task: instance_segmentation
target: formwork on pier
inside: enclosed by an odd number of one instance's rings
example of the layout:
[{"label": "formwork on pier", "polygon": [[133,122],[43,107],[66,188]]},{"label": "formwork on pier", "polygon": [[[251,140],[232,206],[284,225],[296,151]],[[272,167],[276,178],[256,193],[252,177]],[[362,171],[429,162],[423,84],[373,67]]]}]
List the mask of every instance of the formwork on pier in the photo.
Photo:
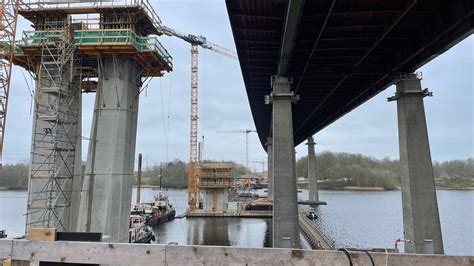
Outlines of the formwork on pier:
[{"label": "formwork on pier", "polygon": [[[75,58],[79,66],[75,69],[80,72],[83,81],[98,77],[99,69],[102,59],[114,57],[129,57],[134,59],[142,69],[141,76],[146,78],[153,77],[160,77],[166,72],[173,71],[172,58],[168,52],[157,39],[161,33],[161,21],[147,1],[95,1],[91,0],[78,3],[65,2],[37,1],[22,2],[19,13],[34,23],[35,31],[24,31],[21,39],[17,43],[14,58],[14,63],[36,74],[38,64],[41,60],[43,46],[54,46],[58,44],[70,44],[75,50]],[[96,90],[91,87],[93,83],[81,83],[82,90],[88,92]],[[58,21],[64,24],[58,28]]]},{"label": "formwork on pier", "polygon": [[228,191],[231,186],[230,172],[232,168],[230,164],[204,163],[199,166],[200,172],[198,186],[200,191],[202,191],[203,195],[203,210],[207,212],[219,212],[227,209],[228,195]]}]

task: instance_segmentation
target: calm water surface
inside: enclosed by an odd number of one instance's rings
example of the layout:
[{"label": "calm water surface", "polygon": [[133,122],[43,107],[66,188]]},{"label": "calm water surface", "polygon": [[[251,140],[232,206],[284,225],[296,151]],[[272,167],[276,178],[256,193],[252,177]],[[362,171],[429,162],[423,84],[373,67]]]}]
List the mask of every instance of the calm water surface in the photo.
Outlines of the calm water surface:
[{"label": "calm water surface", "polygon": [[[320,199],[326,201],[329,205],[320,207],[318,211],[323,230],[332,237],[339,246],[358,247],[393,247],[395,239],[403,237],[401,202],[400,191],[374,192],[334,191],[320,191]],[[188,244],[211,245],[227,245],[249,247],[269,246],[268,231],[269,219],[207,218],[187,218],[173,221],[154,228],[158,243],[166,243],[175,242],[182,245]],[[438,194],[438,199],[445,253],[455,255],[474,255],[474,191],[448,191],[440,190]],[[6,229],[9,236],[17,236],[22,235],[24,231],[26,202],[26,191],[0,191],[0,229]],[[175,204],[178,214],[183,213],[187,206],[187,194],[185,190],[169,190],[168,194],[171,201]],[[157,191],[147,188],[142,190],[142,201],[152,200]],[[307,199],[307,191],[303,190],[298,196],[303,199]],[[134,190],[133,203],[135,195]]]}]

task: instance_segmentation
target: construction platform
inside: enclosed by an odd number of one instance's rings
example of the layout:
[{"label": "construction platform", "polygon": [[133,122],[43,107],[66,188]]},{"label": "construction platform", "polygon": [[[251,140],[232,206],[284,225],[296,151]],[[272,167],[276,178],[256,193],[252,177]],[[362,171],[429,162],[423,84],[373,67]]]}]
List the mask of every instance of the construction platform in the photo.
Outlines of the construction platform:
[{"label": "construction platform", "polygon": [[[77,48],[78,54],[81,58],[83,62],[82,67],[87,72],[87,76],[91,78],[98,76],[98,67],[99,63],[98,56],[103,57],[119,56],[132,57],[143,69],[142,77],[158,77],[163,76],[163,73],[172,71],[173,67],[171,56],[158,40],[157,36],[150,36],[144,37],[136,35],[132,29],[121,29],[117,30],[109,29],[98,29],[96,30],[75,30],[73,45]],[[28,70],[34,71],[37,64],[41,59],[43,47],[56,45],[59,40],[63,39],[64,31],[51,31],[25,31],[21,40],[17,42],[17,48],[14,55],[14,63]]]},{"label": "construction platform", "polygon": [[57,17],[64,17],[70,15],[95,14],[126,13],[133,13],[135,18],[135,23],[141,32],[145,35],[153,34],[160,35],[162,34],[161,27],[162,22],[149,2],[145,0],[108,0],[86,1],[61,1],[39,0],[22,0],[18,13],[35,24],[38,17],[46,16]]},{"label": "construction platform", "polygon": [[[80,86],[83,92],[96,92],[97,83],[91,80],[99,77],[101,65],[106,58],[132,58],[141,68],[140,76],[146,78],[163,76],[165,72],[171,72],[173,68],[172,57],[159,41],[158,37],[162,35],[160,19],[153,9],[148,1],[141,0],[85,1],[77,2],[61,1],[31,0],[21,2],[19,14],[34,23],[34,30],[23,32],[21,39],[16,42],[13,60],[14,64],[18,65],[33,73],[38,73],[37,67],[45,55],[45,50],[58,49],[64,53],[74,57],[75,71],[80,72],[81,82]],[[63,56],[59,60],[64,61],[68,59]]]},{"label": "construction platform", "polygon": [[186,216],[189,217],[228,217],[249,218],[272,218],[272,211],[246,211],[248,210],[234,211],[228,210],[224,212],[225,211],[218,211],[214,212],[199,210],[195,210],[191,211],[188,211],[188,212]]}]

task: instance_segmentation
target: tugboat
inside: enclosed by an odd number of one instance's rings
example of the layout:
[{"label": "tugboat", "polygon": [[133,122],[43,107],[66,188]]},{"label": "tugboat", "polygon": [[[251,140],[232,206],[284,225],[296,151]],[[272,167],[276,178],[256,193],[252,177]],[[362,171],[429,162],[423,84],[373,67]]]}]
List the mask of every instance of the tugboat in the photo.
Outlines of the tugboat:
[{"label": "tugboat", "polygon": [[137,206],[134,206],[134,209],[132,210],[132,214],[141,215],[146,217],[146,223],[150,226],[156,226],[163,223],[173,220],[175,218],[176,212],[174,206],[170,202],[167,195],[161,190],[158,195],[155,196],[153,202],[145,203],[141,203]]},{"label": "tugboat", "polygon": [[144,216],[138,215],[130,215],[130,220],[129,239],[129,243],[151,243],[151,241],[155,241],[155,236],[151,228],[151,227],[146,224],[146,219]]},{"label": "tugboat", "polygon": [[139,169],[137,179],[137,194],[136,203],[133,207],[131,211],[131,216],[140,216],[145,219],[146,226],[155,226],[160,224],[174,219],[176,214],[174,206],[169,202],[168,197],[162,189],[162,167],[160,167],[160,173],[159,177],[160,181],[160,190],[159,194],[155,196],[153,202],[145,203],[140,203],[141,177],[141,159],[142,157],[140,153],[139,158]]}]

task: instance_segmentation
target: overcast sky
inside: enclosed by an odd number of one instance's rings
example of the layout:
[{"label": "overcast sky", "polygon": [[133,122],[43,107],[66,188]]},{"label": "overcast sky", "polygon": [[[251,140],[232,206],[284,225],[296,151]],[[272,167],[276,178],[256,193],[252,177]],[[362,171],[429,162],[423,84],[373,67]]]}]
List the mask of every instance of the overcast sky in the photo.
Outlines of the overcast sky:
[{"label": "overcast sky", "polygon": [[[473,156],[473,127],[474,37],[470,36],[420,69],[424,77],[422,85],[434,93],[434,97],[424,98],[432,156],[433,160],[465,159]],[[137,144],[137,153],[144,153],[145,166],[177,158],[185,161],[189,160],[190,48],[189,44],[179,39],[164,36],[160,40],[174,58],[174,71],[161,78],[155,78],[141,96],[140,103]],[[205,146],[204,155],[205,159],[232,160],[245,163],[245,134],[217,134],[220,130],[255,129],[252,119],[240,68],[237,61],[203,49],[199,49],[199,87],[200,91],[199,106],[200,117],[199,134],[205,136]],[[396,102],[387,103],[386,98],[393,95],[395,89],[392,85],[386,90],[315,135],[317,152],[324,151],[361,153],[379,158],[385,157],[398,158],[398,144]],[[225,5],[223,0],[193,1],[160,1],[151,1],[164,24],[182,32],[206,36],[209,41],[230,49],[236,50]],[[19,66],[14,68],[6,133],[4,161],[10,163],[29,160],[32,118],[30,93]],[[83,94],[83,136],[89,137],[95,94]],[[266,160],[266,155],[255,133],[250,135],[250,159],[258,161]],[[297,157],[307,155],[305,143],[297,146]],[[21,21],[19,31],[30,30],[28,21]],[[86,160],[88,141],[84,141],[82,158]],[[254,168],[261,169],[261,164],[254,164]],[[25,71],[24,76],[29,79]]]}]

